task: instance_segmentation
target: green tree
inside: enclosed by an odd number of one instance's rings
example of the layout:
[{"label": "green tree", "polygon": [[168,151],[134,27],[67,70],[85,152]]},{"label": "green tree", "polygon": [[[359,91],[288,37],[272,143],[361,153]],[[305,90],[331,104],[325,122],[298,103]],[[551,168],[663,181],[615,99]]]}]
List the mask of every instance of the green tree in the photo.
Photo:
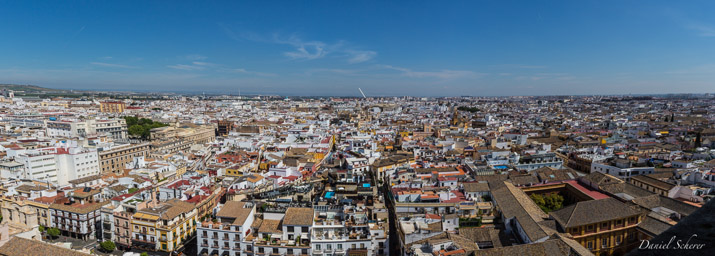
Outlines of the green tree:
[{"label": "green tree", "polygon": [[144,127],[140,125],[133,125],[128,128],[128,130],[129,134],[135,136],[141,136],[144,132]]},{"label": "green tree", "polygon": [[126,122],[127,126],[132,126],[137,124],[138,123],[138,119],[137,117],[129,116],[125,116],[124,118]]},{"label": "green tree", "polygon": [[106,252],[111,252],[115,250],[116,246],[114,242],[108,240],[100,243],[100,247]]},{"label": "green tree", "polygon": [[554,211],[562,208],[564,200],[563,196],[556,194],[552,194],[544,196],[537,194],[533,194],[529,197],[544,211],[548,213],[549,212]]},{"label": "green tree", "polygon": [[38,230],[41,232],[45,232],[45,227],[43,225],[39,225]]},{"label": "green tree", "polygon": [[532,194],[530,197],[543,211],[548,212],[548,208],[546,207],[546,203],[544,197],[538,194]]},{"label": "green tree", "polygon": [[47,232],[48,235],[53,239],[59,237],[60,233],[60,230],[56,228],[50,228]]},{"label": "green tree", "polygon": [[147,254],[149,253],[143,252],[139,255],[142,256],[150,256]]}]

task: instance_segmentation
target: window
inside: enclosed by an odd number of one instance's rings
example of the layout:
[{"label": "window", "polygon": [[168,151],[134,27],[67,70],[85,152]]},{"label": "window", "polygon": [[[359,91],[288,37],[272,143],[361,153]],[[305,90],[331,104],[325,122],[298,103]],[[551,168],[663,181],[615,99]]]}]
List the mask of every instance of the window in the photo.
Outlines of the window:
[{"label": "window", "polygon": [[602,223],[602,225],[601,229],[607,229],[608,227],[608,223]]},{"label": "window", "polygon": [[309,228],[307,227],[302,227],[301,230],[301,232],[305,233],[309,232]]},{"label": "window", "polygon": [[342,244],[337,244],[337,248],[338,250],[342,250],[343,248],[342,249]]},{"label": "window", "polygon": [[607,237],[605,238],[603,238],[602,241],[602,247],[600,248],[608,248],[609,246],[609,238]]},{"label": "window", "polygon": [[615,245],[620,245],[622,241],[622,237],[623,236],[620,235],[616,236],[615,243]]},{"label": "window", "polygon": [[331,250],[332,249],[332,245],[331,244],[327,244],[326,247],[327,250]]},{"label": "window", "polygon": [[315,247],[315,249],[319,251],[320,249],[321,251],[321,245],[320,244],[316,244]]},{"label": "window", "polygon": [[587,244],[587,248],[590,250],[594,249],[593,248],[593,243],[592,241],[588,241]]},{"label": "window", "polygon": [[294,227],[292,226],[288,226],[287,229],[288,232],[294,232]]}]

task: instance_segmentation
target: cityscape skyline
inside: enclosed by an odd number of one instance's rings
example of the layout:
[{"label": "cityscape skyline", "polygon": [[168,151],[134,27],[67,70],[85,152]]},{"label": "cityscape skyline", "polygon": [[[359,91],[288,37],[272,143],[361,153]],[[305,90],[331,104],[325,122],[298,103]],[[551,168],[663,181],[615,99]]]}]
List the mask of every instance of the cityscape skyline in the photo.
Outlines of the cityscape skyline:
[{"label": "cityscape skyline", "polygon": [[583,2],[454,2],[449,5],[421,2],[408,5],[401,3],[364,2],[357,4],[342,2],[237,3],[231,2],[197,3],[135,2],[67,4],[34,1],[30,2],[2,2],[0,33],[8,36],[1,42],[0,83],[28,84],[61,89],[197,92],[237,94],[239,90],[249,93],[301,96],[361,96],[357,88],[362,88],[368,96],[493,96],[711,93],[715,79],[715,19],[706,13],[711,2],[672,3],[668,2]]}]

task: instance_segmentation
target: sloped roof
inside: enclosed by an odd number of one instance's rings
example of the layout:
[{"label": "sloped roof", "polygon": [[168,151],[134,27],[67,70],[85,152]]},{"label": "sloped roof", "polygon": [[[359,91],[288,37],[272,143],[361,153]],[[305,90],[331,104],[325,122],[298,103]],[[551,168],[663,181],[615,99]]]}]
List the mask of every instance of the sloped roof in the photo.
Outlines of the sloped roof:
[{"label": "sloped roof", "polygon": [[90,255],[84,253],[43,242],[17,237],[13,237],[0,248],[0,255],[9,256],[42,256],[46,255],[61,256],[85,256]]},{"label": "sloped roof", "polygon": [[624,218],[642,213],[641,211],[633,206],[624,203],[613,198],[606,198],[606,199],[583,201],[550,213],[560,225],[565,228],[576,227],[611,220]]},{"label": "sloped roof", "polygon": [[313,208],[300,208],[292,207],[287,209],[283,221],[283,225],[306,226],[311,226],[313,219]]}]

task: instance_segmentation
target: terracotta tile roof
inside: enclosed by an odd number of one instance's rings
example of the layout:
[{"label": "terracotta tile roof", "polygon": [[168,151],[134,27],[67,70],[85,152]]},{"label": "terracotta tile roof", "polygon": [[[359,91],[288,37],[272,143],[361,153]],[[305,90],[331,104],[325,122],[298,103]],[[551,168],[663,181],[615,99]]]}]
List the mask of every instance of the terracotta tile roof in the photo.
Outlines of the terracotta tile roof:
[{"label": "terracotta tile roof", "polygon": [[551,215],[564,228],[576,227],[610,220],[621,219],[628,217],[637,215],[642,213],[639,209],[634,206],[630,206],[613,198],[605,198],[607,199],[585,201],[579,202],[556,211],[552,212]]},{"label": "terracotta tile roof", "polygon": [[261,224],[258,230],[259,233],[280,233],[283,232],[279,229],[280,225],[280,220],[278,220],[264,219]]},{"label": "terracotta tile roof", "polygon": [[9,241],[0,248],[0,255],[9,256],[42,256],[46,255],[61,256],[84,256],[91,255],[77,251],[61,247],[38,241],[17,237],[12,237]]},{"label": "terracotta tile roof", "polygon": [[233,225],[243,225],[243,224],[251,213],[252,208],[244,208],[246,204],[245,202],[232,201],[228,201],[221,209],[217,214],[217,217],[224,218],[229,218],[234,219]]},{"label": "terracotta tile roof", "polygon": [[111,202],[107,201],[104,202],[97,203],[79,204],[77,203],[69,205],[55,203],[50,205],[50,208],[74,213],[82,214],[86,214],[93,211],[100,209],[103,206]]},{"label": "terracotta tile roof", "polygon": [[307,226],[311,226],[313,219],[313,208],[294,208],[292,207],[287,209],[283,221],[283,225]]}]

